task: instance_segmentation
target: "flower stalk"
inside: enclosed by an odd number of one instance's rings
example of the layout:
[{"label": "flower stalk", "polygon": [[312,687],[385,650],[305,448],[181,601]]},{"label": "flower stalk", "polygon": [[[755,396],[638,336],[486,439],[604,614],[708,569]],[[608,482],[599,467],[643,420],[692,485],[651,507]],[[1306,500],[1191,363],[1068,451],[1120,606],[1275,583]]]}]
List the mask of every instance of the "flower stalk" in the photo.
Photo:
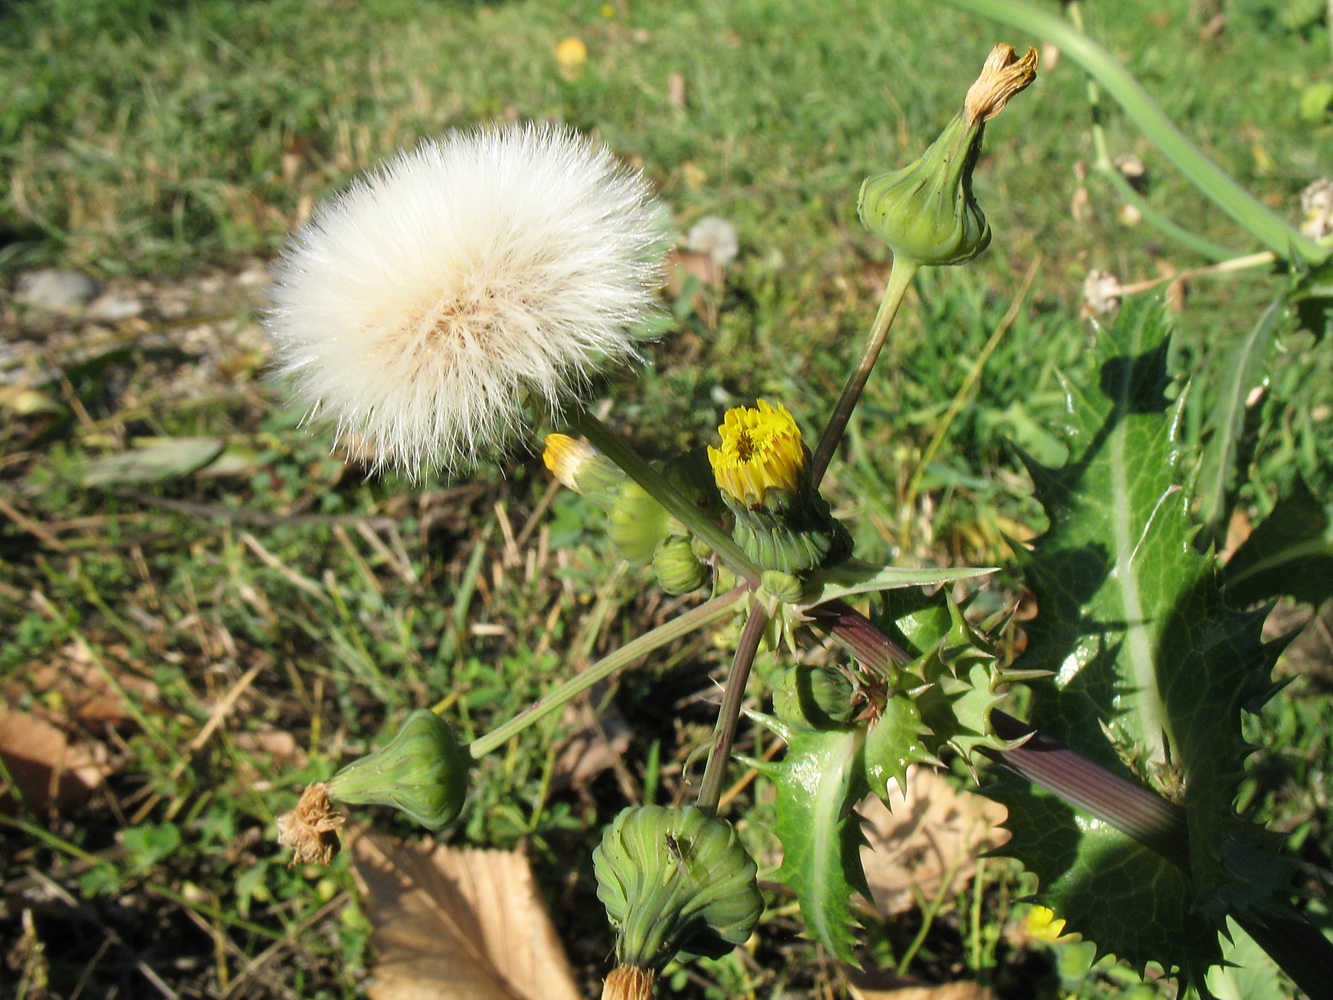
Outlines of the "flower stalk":
[{"label": "flower stalk", "polygon": [[700,810],[710,816],[715,814],[719,803],[746,687],[755,656],[768,624],[768,615],[760,601],[754,599],[739,639],[725,684],[723,697],[696,804]]},{"label": "flower stalk", "polygon": [[846,427],[862,393],[919,266],[908,260],[895,259],[886,289],[859,360],[843,389],[826,426],[821,435],[810,465],[810,474],[813,485],[817,489],[845,432]]},{"label": "flower stalk", "polygon": [[479,759],[552,713],[558,711],[589,688],[657,649],[691,632],[724,619],[746,598],[749,589],[740,585],[690,610],[638,637],[556,687],[534,705],[469,745],[468,751],[473,759]]}]

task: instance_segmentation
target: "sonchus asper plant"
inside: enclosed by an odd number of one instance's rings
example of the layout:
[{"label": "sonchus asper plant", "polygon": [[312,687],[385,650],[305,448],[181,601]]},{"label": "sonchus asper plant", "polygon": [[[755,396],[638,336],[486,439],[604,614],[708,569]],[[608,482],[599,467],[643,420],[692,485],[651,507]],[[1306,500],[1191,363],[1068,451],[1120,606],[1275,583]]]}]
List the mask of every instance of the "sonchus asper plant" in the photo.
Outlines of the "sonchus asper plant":
[{"label": "sonchus asper plant", "polygon": [[[866,345],[812,454],[791,412],[766,398],[726,411],[713,443],[650,464],[584,407],[591,371],[637,357],[637,328],[653,309],[662,218],[641,176],[618,166],[608,152],[564,129],[508,126],[455,134],[401,155],[319,211],[283,256],[269,322],[279,365],[314,413],[369,444],[377,467],[460,470],[512,444],[539,418],[564,426],[546,439],[544,463],[562,483],[605,512],[614,549],[676,595],[711,586],[712,596],[563,682],[532,708],[461,749],[440,717],[417,711],[386,745],[313,788],[279,827],[299,860],[329,860],[342,819],[330,803],[391,805],[430,829],[446,828],[462,809],[469,764],[600,681],[692,630],[732,618],[743,618],[695,805],[628,807],[611,823],[593,857],[598,889],[617,939],[606,997],[647,997],[660,970],[679,955],[718,955],[753,934],[764,908],[746,832],[717,813],[752,662],[776,620],[794,652],[805,629],[829,634],[852,655],[831,667],[798,662],[777,674],[772,714],[750,713],[786,741],[782,759],[746,762],[773,781],[783,861],[776,874],[796,892],[809,933],[842,961],[857,961],[853,894],[866,895],[856,803],[956,753],[975,771],[996,759],[1060,796],[999,790],[1011,807],[1012,851],[1042,877],[1041,896],[1068,925],[1139,965],[1153,959],[1200,987],[1228,914],[1257,927],[1292,926],[1283,868],[1267,840],[1230,808],[1243,755],[1238,712],[1265,697],[1274,648],[1259,641],[1257,617],[1226,609],[1203,556],[1192,555],[1173,410],[1153,367],[1161,332],[1139,312],[1124,320],[1126,336],[1103,334],[1105,399],[1070,388],[1073,463],[1065,470],[1031,469],[1053,526],[1025,564],[1042,607],[1028,656],[1008,666],[948,593],[904,601],[879,598],[870,616],[848,602],[978,574],[976,570],[920,571],[862,565],[819,487],[914,275],[921,267],[963,265],[984,251],[994,236],[972,188],[985,124],[1036,77],[1036,52],[997,46],[953,121],[917,162],[865,180],[857,212],[894,255],[891,277]],[[1002,712],[1006,684],[1036,681],[1038,732]],[[1077,822],[1064,801],[1093,811],[1094,824]],[[1063,824],[1059,851],[1049,847],[1053,816]]]}]

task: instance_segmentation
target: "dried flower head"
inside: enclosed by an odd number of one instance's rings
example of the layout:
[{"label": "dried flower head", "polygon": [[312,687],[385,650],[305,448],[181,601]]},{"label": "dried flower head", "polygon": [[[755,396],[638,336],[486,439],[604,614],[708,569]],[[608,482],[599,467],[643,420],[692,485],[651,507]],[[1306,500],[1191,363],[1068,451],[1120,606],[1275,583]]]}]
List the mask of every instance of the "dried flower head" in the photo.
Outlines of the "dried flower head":
[{"label": "dried flower head", "polygon": [[453,133],[395,157],[317,210],[313,220],[294,236],[278,265],[268,324],[280,373],[292,376],[299,397],[315,415],[335,421],[341,433],[359,432],[374,449],[376,465],[394,464],[412,475],[429,468],[466,469],[479,455],[508,446],[522,426],[529,399],[557,408],[581,390],[594,369],[636,355],[634,328],[651,313],[659,276],[662,216],[642,176],[619,165],[606,149],[562,127],[513,125]]},{"label": "dried flower head", "polygon": [[305,789],[295,809],[277,817],[278,844],[293,847],[293,856],[289,867],[309,863],[328,866],[340,848],[337,831],[345,825],[345,817],[333,809],[325,784],[316,782]]}]

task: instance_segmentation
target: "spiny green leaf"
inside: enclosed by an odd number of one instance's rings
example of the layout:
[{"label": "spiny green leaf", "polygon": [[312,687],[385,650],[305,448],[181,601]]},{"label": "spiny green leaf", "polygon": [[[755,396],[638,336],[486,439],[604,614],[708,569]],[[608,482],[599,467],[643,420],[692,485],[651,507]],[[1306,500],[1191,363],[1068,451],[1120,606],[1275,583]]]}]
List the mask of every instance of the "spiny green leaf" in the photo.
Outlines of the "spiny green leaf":
[{"label": "spiny green leaf", "polygon": [[[1114,830],[1064,816],[1068,866],[1044,869],[1061,916],[1105,949],[1137,963],[1152,958],[1179,969],[1194,986],[1217,956],[1216,931],[1201,914],[1220,922],[1227,908],[1265,910],[1286,889],[1282,865],[1262,863],[1268,848],[1232,807],[1248,747],[1240,735],[1241,710],[1256,708],[1271,691],[1270,674],[1277,647],[1261,643],[1261,616],[1233,611],[1222,602],[1210,557],[1197,552],[1182,468],[1181,398],[1171,399],[1167,365],[1169,340],[1159,304],[1127,303],[1112,329],[1099,330],[1100,380],[1094,389],[1067,386],[1068,464],[1059,470],[1033,466],[1034,484],[1052,524],[1023,565],[1040,611],[1028,625],[1029,651],[1016,666],[1053,671],[1051,680],[1037,683],[1033,724],[1093,758],[1184,806],[1190,834],[1188,875],[1180,875]],[[1056,818],[1016,792],[1011,801],[1014,852],[1038,867]],[[1142,884],[1121,895],[1113,919],[1092,913],[1071,886],[1105,888],[1106,873],[1133,871]],[[1187,916],[1201,929],[1182,926]]]},{"label": "spiny green leaf", "polygon": [[1237,550],[1225,568],[1223,578],[1226,597],[1233,605],[1245,605],[1286,595],[1318,606],[1333,594],[1333,532],[1327,511],[1300,478]]},{"label": "spiny green leaf", "polygon": [[782,762],[765,768],[777,785],[776,832],[783,845],[784,858],[777,877],[795,891],[809,932],[842,962],[857,964],[853,951],[858,924],[849,903],[853,891],[870,898],[858,852],[865,842],[853,805],[868,792],[863,764],[864,730],[817,732],[793,729],[787,733],[788,749]]},{"label": "spiny green leaf", "polygon": [[1216,931],[1190,910],[1193,896],[1188,876],[1164,858],[1099,821],[1084,816],[1059,799],[1008,776],[984,792],[1010,810],[1005,825],[1012,836],[999,853],[1019,859],[1041,882],[1035,900],[1051,908],[1068,926],[1096,944],[1100,953],[1113,953],[1140,971],[1152,960],[1196,983],[1220,955]]}]

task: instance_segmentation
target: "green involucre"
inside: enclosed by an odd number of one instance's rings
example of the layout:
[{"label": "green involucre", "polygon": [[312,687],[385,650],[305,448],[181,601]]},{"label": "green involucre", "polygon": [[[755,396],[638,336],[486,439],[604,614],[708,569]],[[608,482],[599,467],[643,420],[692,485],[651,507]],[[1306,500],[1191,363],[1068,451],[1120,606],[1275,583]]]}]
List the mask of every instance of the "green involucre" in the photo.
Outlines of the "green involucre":
[{"label": "green involucre", "polygon": [[593,856],[599,897],[617,934],[617,963],[658,970],[680,951],[718,958],[749,937],[764,907],[757,883],[756,866],[729,822],[710,817],[694,806],[670,808],[651,805],[624,809],[609,826]]},{"label": "green involucre", "polygon": [[411,713],[387,745],[345,766],[327,782],[328,795],[334,800],[353,805],[387,805],[400,810],[424,827],[434,830],[442,828],[457,817],[465,799],[470,758],[457,742],[449,726],[432,711],[420,709]]}]

